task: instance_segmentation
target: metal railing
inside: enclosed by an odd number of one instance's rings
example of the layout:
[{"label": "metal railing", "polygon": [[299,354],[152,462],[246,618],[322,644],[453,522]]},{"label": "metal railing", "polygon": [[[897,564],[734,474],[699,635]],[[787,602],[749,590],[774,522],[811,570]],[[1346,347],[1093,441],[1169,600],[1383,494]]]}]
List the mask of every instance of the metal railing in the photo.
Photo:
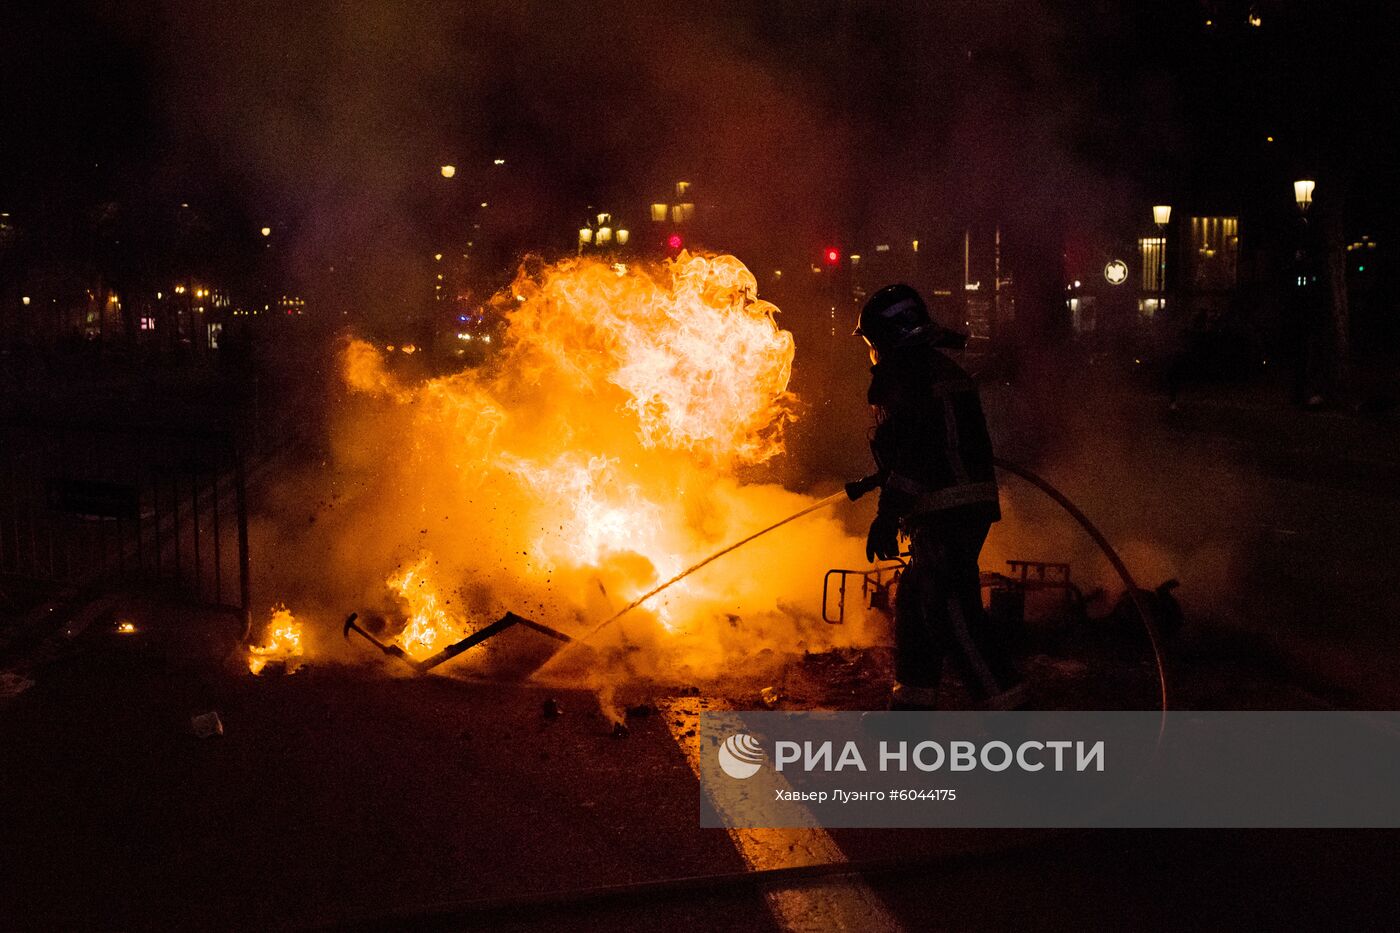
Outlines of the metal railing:
[{"label": "metal railing", "polygon": [[246,622],[250,601],[246,482],[242,453],[232,433],[96,423],[0,422],[0,574],[71,588],[149,592],[239,614]]}]

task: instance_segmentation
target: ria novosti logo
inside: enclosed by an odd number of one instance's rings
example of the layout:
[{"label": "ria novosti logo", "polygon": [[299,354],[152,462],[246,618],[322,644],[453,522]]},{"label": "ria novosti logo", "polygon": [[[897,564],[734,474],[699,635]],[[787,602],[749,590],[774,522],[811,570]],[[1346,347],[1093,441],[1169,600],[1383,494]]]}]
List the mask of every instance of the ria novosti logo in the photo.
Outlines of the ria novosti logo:
[{"label": "ria novosti logo", "polygon": [[736,779],[746,779],[754,775],[760,768],[766,756],[758,740],[747,733],[735,733],[727,738],[720,746],[718,753],[718,760],[722,770],[730,777]]}]

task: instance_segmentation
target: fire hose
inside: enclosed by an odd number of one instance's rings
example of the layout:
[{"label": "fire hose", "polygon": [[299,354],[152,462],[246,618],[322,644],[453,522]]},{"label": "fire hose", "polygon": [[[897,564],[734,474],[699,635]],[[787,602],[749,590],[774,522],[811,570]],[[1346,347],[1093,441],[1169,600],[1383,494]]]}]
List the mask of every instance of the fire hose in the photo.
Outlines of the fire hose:
[{"label": "fire hose", "polygon": [[[1018,464],[999,458],[994,458],[996,467],[1021,478],[1043,492],[1071,516],[1102,551],[1120,578],[1146,632],[1153,655],[1159,691],[1159,700],[1162,714],[1161,729],[1165,730],[1166,714],[1169,707],[1168,684],[1165,661],[1160,635],[1142,593],[1125,563],[1104,535],[1071,500],[1041,476]],[[574,640],[573,644],[581,645],[631,611],[681,580],[721,557],[797,519],[847,498],[854,499],[876,487],[873,478],[868,478],[849,485],[848,491],[833,494],[712,554],[639,597],[582,636]],[[549,661],[540,670],[549,667]]]},{"label": "fire hose", "polygon": [[1017,476],[1039,489],[1065,510],[1081,527],[1101,550],[1119,576],[1147,634],[1153,655],[1158,684],[1163,728],[1167,711],[1169,707],[1168,682],[1160,634],[1139,588],[1123,560],[1101,532],[1071,500],[1039,475],[1015,463],[998,458],[993,459],[998,468]]},{"label": "fire hose", "polygon": [[835,493],[789,516],[714,553],[671,578],[636,599],[607,619],[597,625],[577,641],[583,642],[621,617],[669,587],[725,555],[776,529],[808,514],[826,507],[844,497],[846,493]]}]

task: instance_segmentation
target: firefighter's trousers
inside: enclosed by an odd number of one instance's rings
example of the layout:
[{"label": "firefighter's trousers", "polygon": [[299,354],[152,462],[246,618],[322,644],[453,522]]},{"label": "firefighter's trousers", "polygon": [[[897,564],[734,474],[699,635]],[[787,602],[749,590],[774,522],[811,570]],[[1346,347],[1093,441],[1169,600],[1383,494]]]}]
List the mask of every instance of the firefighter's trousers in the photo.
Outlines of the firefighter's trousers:
[{"label": "firefighter's trousers", "polygon": [[1006,691],[1020,680],[1007,653],[994,643],[981,599],[978,558],[990,526],[985,520],[954,517],[955,511],[945,520],[935,516],[921,517],[910,528],[910,558],[897,587],[895,605],[895,662],[897,683],[924,692],[938,689],[945,657],[954,664],[970,693],[979,701]]}]

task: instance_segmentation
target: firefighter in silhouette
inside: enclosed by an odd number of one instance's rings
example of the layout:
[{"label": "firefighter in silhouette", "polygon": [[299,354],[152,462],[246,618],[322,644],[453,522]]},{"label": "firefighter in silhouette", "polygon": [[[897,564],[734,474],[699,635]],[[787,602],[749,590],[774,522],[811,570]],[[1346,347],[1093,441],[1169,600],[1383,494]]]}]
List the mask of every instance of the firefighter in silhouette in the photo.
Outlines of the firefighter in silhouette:
[{"label": "firefighter in silhouette", "polygon": [[976,385],[965,371],[940,350],[963,348],[967,337],[936,325],[917,291],[899,283],[880,289],[864,305],[855,334],[866,340],[873,363],[868,399],[877,420],[870,439],[877,470],[870,476],[846,486],[851,500],[879,487],[879,506],[867,539],[867,559],[874,561],[899,557],[901,535],[909,540],[909,560],[899,579],[895,602],[895,676],[891,709],[932,709],[936,704],[944,659],[954,663],[973,698],[986,708],[1019,707],[1026,692],[1007,655],[994,645],[982,604],[978,558],[991,524],[1001,519],[992,448]]}]

